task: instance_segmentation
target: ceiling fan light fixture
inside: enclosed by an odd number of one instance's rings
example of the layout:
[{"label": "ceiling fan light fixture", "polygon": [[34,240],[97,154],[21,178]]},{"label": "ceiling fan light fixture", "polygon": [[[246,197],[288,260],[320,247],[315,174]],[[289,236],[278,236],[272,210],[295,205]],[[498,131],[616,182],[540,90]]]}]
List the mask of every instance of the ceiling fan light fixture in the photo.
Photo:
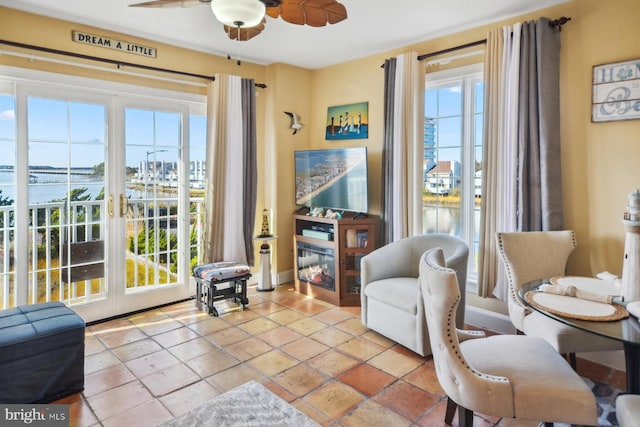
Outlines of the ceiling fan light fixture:
[{"label": "ceiling fan light fixture", "polygon": [[266,10],[265,4],[259,0],[211,0],[211,8],[216,18],[225,25],[233,27],[253,27],[259,24],[265,16]]}]

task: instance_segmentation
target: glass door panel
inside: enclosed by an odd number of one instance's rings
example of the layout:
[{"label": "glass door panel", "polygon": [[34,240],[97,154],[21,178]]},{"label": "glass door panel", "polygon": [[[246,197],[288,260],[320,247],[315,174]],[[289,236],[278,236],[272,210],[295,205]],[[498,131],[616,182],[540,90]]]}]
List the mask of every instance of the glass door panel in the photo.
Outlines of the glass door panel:
[{"label": "glass door panel", "polygon": [[189,275],[191,275],[192,268],[198,265],[202,264],[202,246],[204,211],[205,173],[207,120],[204,115],[196,115],[192,114],[189,118],[189,189]]},{"label": "glass door panel", "polygon": [[0,309],[14,306],[15,296],[15,221],[16,171],[15,153],[16,148],[15,96],[0,94],[0,153],[12,153],[1,157],[0,164]]},{"label": "glass door panel", "polygon": [[178,268],[179,217],[180,183],[179,165],[182,146],[182,114],[142,109],[126,108],[125,113],[126,192],[128,205],[126,217],[126,239],[127,251],[125,284],[127,292],[160,288],[179,283]]},{"label": "glass door panel", "polygon": [[103,105],[35,97],[29,97],[27,103],[28,119],[28,168],[29,178],[28,189],[29,219],[29,280],[28,301],[32,303],[61,300],[71,305],[104,299],[107,292],[104,267],[104,248],[106,235],[105,186],[105,152],[107,108]]}]

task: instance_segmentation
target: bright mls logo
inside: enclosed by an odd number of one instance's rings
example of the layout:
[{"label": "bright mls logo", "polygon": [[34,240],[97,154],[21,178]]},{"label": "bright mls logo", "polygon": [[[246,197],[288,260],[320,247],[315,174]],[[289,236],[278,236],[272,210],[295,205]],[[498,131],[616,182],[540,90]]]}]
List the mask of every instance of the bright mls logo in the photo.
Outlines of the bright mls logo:
[{"label": "bright mls logo", "polygon": [[0,425],[5,426],[23,426],[27,425],[31,426],[48,427],[69,427],[69,405],[53,404],[34,404],[30,405],[14,404],[7,405],[0,405]]}]

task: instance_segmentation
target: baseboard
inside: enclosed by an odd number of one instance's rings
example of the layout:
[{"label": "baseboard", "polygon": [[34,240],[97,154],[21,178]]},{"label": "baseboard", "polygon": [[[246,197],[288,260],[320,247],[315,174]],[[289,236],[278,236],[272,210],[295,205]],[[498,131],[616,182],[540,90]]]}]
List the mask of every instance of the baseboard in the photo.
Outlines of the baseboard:
[{"label": "baseboard", "polygon": [[465,323],[480,328],[503,334],[515,334],[516,330],[511,322],[509,317],[506,315],[475,306],[467,305],[465,312]]},{"label": "baseboard", "polygon": [[[284,284],[294,282],[293,270],[283,272],[275,273],[271,273],[271,282],[273,286],[276,286]],[[248,286],[256,286],[258,283],[258,273],[256,271],[247,281]]]},{"label": "baseboard", "polygon": [[287,283],[290,283],[294,281],[294,274],[293,270],[289,270],[282,272],[278,272],[273,275],[273,281],[275,285],[279,285]]},{"label": "baseboard", "polygon": [[626,373],[626,365],[625,363],[624,352],[621,350],[618,351],[604,351],[596,352],[580,353],[576,355],[579,357],[591,361],[598,364],[603,365]]}]

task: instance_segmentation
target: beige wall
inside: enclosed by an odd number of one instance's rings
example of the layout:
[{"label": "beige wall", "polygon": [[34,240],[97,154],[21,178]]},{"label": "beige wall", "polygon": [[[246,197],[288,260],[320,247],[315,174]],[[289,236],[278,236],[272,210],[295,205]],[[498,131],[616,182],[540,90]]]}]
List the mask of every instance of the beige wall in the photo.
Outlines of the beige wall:
[{"label": "beige wall", "polygon": [[[259,171],[259,176],[264,178],[265,207],[272,210],[274,221],[272,232],[280,237],[273,243],[272,258],[273,271],[278,272],[291,272],[293,264],[292,214],[295,210],[293,156],[294,151],[304,149],[310,145],[310,123],[313,116],[310,109],[312,104],[309,88],[311,79],[311,71],[283,64],[276,64],[267,67],[267,79],[273,90],[269,90],[267,94],[268,101],[266,111],[267,135],[264,141],[265,148],[268,152],[262,166],[263,171]],[[304,126],[296,135],[287,127],[290,121],[285,111],[292,112],[299,115]]]},{"label": "beige wall", "polygon": [[[47,18],[11,9],[0,7],[0,39],[9,41],[38,46],[85,55],[96,56],[110,60],[134,63],[146,66],[177,70],[197,74],[211,76],[217,73],[235,74],[262,82],[264,78],[264,67],[256,64],[245,63],[241,66],[237,66],[235,61],[220,57],[167,45],[153,41],[70,22]],[[192,89],[188,86],[170,84],[146,79],[137,79],[117,74],[54,64],[46,62],[16,59],[7,55],[0,55],[0,64],[21,66],[55,72],[78,75],[176,90],[198,91],[204,94],[204,89]],[[72,42],[72,30],[78,30],[97,35],[117,38],[157,49],[157,58],[149,58],[124,52]],[[103,65],[97,62],[77,60],[44,53],[37,53],[38,55],[77,61],[93,65]],[[22,51],[27,51],[0,44],[0,49]],[[135,69],[122,67],[126,70],[139,71]],[[159,74],[166,78],[172,75]],[[191,80],[186,77],[177,77],[186,80]],[[117,66],[108,66],[114,70]]]},{"label": "beige wall", "polygon": [[568,269],[570,274],[590,275],[605,270],[621,275],[624,240],[624,230],[621,223],[629,192],[640,187],[640,120],[605,123],[591,123],[591,72],[594,65],[640,58],[640,3],[636,0],[576,0],[553,8],[418,44],[399,50],[314,71],[312,80],[313,118],[319,120],[312,125],[311,146],[316,147],[331,144],[322,140],[322,124],[327,106],[358,101],[369,101],[371,122],[370,135],[367,145],[370,153],[370,193],[372,212],[379,213],[380,171],[382,136],[383,71],[380,67],[384,59],[400,52],[415,51],[420,54],[432,52],[485,38],[488,30],[510,23],[544,16],[554,19],[564,16],[572,17],[561,32],[562,53],[561,58],[561,129],[565,226],[577,231],[578,247],[570,259]]},{"label": "beige wall", "polygon": [[[158,59],[152,60],[71,43],[70,30],[76,29],[108,35],[113,33],[63,21],[52,20],[1,8],[0,38],[65,50],[186,71],[201,74],[229,73],[253,78],[270,86],[258,92],[259,193],[258,214],[265,208],[272,209],[274,218],[273,231],[279,235],[273,251],[275,272],[289,272],[293,266],[291,213],[295,210],[293,190],[293,151],[300,149],[367,145],[369,151],[370,209],[372,214],[380,214],[380,188],[383,100],[383,70],[380,66],[386,58],[411,50],[427,53],[485,38],[487,31],[501,25],[544,16],[551,18],[568,16],[573,19],[562,29],[561,104],[561,124],[565,226],[577,231],[578,247],[570,259],[569,273],[589,275],[605,270],[621,274],[624,234],[621,222],[628,193],[640,186],[640,120],[595,124],[590,122],[591,74],[593,65],[640,58],[639,38],[640,4],[637,0],[575,0],[553,8],[428,41],[404,48],[318,70],[307,70],[280,64],[265,66],[246,63],[239,67],[224,58],[186,50],[128,36],[123,38],[158,48]],[[324,141],[324,124],[327,106],[368,100],[370,122],[369,139],[339,142]],[[0,63],[87,75],[87,71],[74,71],[70,68],[37,64],[0,55]],[[285,128],[288,120],[283,111],[297,112],[306,126],[297,136]],[[88,76],[115,79],[112,74],[89,72]]]}]

